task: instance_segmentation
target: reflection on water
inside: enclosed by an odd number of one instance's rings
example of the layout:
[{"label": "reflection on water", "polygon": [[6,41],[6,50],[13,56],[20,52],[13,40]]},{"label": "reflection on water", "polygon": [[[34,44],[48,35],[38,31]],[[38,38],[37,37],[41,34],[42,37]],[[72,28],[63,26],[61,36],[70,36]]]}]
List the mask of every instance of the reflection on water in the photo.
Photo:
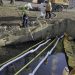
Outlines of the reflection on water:
[{"label": "reflection on water", "polygon": [[51,75],[55,75],[57,73],[55,73],[57,66],[58,60],[56,56],[55,56],[53,60],[52,61],[52,66],[51,64],[52,70],[51,68],[52,72],[51,70]]},{"label": "reflection on water", "polygon": [[[47,60],[47,64],[44,62],[40,67],[35,74],[36,75],[62,75],[63,74],[63,70],[65,66],[67,66],[66,60],[65,59],[65,55],[62,53],[57,53],[57,54],[49,56]],[[5,67],[7,68],[5,69],[1,72],[0,71],[0,75],[13,75],[16,70],[16,68],[17,68],[21,67],[25,65],[25,60],[23,59],[21,60],[18,62],[17,62],[12,65],[12,63],[9,67]],[[29,72],[30,74],[41,60],[42,60],[43,56],[38,60],[37,60],[30,65],[29,66],[29,67],[25,69],[27,70],[23,70],[19,75],[29,75]]]},{"label": "reflection on water", "polygon": [[[59,54],[52,55],[48,57],[48,63],[47,64],[43,63],[38,70],[35,75],[62,75],[63,74],[63,70],[65,66],[67,66],[66,60],[65,59],[65,55],[62,53],[57,53]],[[42,59],[40,57],[40,60],[36,62],[32,63],[31,68],[31,70],[25,72],[24,70],[20,75],[27,75],[33,71],[33,70],[36,66]],[[43,57],[42,56],[42,58],[43,58]]]}]

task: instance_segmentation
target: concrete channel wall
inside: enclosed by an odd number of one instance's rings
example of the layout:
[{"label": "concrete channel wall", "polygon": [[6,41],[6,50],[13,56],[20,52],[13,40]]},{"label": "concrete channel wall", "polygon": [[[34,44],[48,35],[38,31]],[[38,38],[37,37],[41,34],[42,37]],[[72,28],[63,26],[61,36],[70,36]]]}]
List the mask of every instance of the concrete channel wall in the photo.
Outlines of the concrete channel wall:
[{"label": "concrete channel wall", "polygon": [[[9,34],[8,32],[8,36],[4,35],[7,34],[6,32],[3,36],[2,34],[3,38],[2,39],[0,38],[1,43],[0,46],[7,45],[8,44],[12,44],[13,42],[13,44],[25,42],[32,40],[36,40],[40,38],[45,39],[48,37],[52,37],[61,36],[59,35],[64,34],[65,31],[66,33],[74,38],[75,38],[75,21],[71,19],[54,19],[56,20],[51,20],[46,23],[49,25],[44,24],[44,26],[42,23],[42,28],[40,25],[36,26],[36,28],[35,29],[31,29],[31,31],[27,30],[29,29],[24,28],[19,30],[19,29],[16,31],[15,32],[16,28],[13,32],[13,33],[10,32]],[[8,39],[9,40],[6,39],[7,37]]]},{"label": "concrete channel wall", "polygon": [[[49,37],[52,36],[50,37],[61,36],[59,35],[64,34],[65,31],[66,33],[74,38],[75,38],[75,32],[74,34],[75,30],[75,24],[74,26],[75,22],[75,21],[71,19],[62,19],[53,21],[49,24],[48,25],[48,26],[42,29],[40,27],[40,30],[36,32],[33,32],[33,36],[35,40],[39,38],[43,38],[43,39],[49,36]],[[31,41],[32,39],[30,35],[29,35],[26,40],[30,38]],[[22,40],[24,41],[23,38]],[[38,35],[38,36],[37,37],[37,35]]]},{"label": "concrete channel wall", "polygon": [[75,20],[69,19],[67,21],[67,26],[66,31],[68,34],[69,35],[73,37],[75,40]]},{"label": "concrete channel wall", "polygon": [[[51,22],[48,27],[42,30],[42,32],[40,31],[34,35],[33,33],[33,35],[35,39],[39,37],[40,36],[44,38],[48,36],[52,36],[53,37],[58,36],[65,33],[66,31],[66,33],[74,38],[75,38],[75,21],[71,19],[59,19],[61,20],[56,20],[53,22],[52,20],[52,24]],[[39,35],[38,37],[36,36]]]}]

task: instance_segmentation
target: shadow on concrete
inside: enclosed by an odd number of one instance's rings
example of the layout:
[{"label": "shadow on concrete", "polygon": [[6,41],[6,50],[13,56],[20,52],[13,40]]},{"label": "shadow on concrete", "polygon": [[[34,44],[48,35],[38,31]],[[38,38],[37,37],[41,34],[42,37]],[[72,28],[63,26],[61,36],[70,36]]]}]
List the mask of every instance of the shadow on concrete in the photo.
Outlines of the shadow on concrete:
[{"label": "shadow on concrete", "polygon": [[12,21],[21,20],[23,18],[21,17],[17,17],[13,16],[9,16],[7,17],[0,17],[0,21]]}]

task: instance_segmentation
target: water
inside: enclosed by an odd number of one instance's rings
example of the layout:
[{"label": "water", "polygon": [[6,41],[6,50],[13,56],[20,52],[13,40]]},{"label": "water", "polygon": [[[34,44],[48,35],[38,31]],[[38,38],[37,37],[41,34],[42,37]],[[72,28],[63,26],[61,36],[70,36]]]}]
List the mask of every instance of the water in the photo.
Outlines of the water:
[{"label": "water", "polygon": [[[47,60],[48,60],[46,64],[46,62],[43,63],[37,71],[35,75],[63,75],[62,72],[63,74],[63,69],[64,69],[66,65],[67,67],[67,65],[64,53],[59,53],[49,56]],[[20,67],[24,65],[24,63],[25,65],[24,60],[21,61],[16,63],[14,63],[14,66],[12,64],[11,67],[7,68],[7,70],[5,70],[2,72],[0,72],[0,75],[13,75],[14,73],[13,74],[14,70],[12,69],[15,65],[17,67]],[[44,57],[42,57],[38,60],[40,61],[36,61],[29,66],[30,68],[31,69],[27,69],[25,72],[25,70],[20,73],[19,75],[28,75],[29,73],[33,73],[32,72],[37,65],[42,59]],[[12,72],[11,73],[11,71],[12,71]]]},{"label": "water", "polygon": [[[38,70],[35,75],[62,75],[64,67],[67,66],[67,65],[64,53],[57,53],[57,54],[49,56],[48,59],[48,63],[46,65],[45,62],[42,64]],[[42,61],[42,59],[41,57],[40,60],[36,62],[35,62],[31,65],[31,69],[32,70],[28,71],[25,72],[24,70],[21,74],[20,72],[20,75],[27,75],[32,72],[35,67],[35,65],[39,63],[41,59]]]},{"label": "water", "polygon": [[[58,52],[54,54],[52,54],[52,55],[48,57],[48,59],[47,63],[44,62],[40,67],[36,73],[35,75],[62,75],[63,70],[66,65],[67,67],[66,59],[65,58],[65,54],[60,52],[60,50],[58,54]],[[15,63],[12,64],[7,67],[2,71],[1,70],[0,75],[14,75],[15,71],[16,72],[25,65],[28,61],[28,60],[33,58],[36,54],[34,54],[31,56],[32,55],[26,56],[29,58],[24,57],[26,58],[23,58]],[[26,44],[23,44],[19,45],[19,44],[15,46],[10,45],[10,46],[6,47],[2,47],[9,52],[6,54],[10,56],[11,57],[7,57],[8,59],[13,56],[15,56],[19,53],[23,51],[23,50],[27,48],[33,44],[37,43],[38,41],[35,42],[27,43],[27,47]],[[42,59],[45,55],[46,53],[43,54],[43,55],[32,63],[24,70],[19,74],[22,75],[28,75],[30,72],[31,74],[34,69]],[[0,62],[2,62],[6,60],[4,56],[4,59],[0,59]],[[57,49],[58,51],[58,48],[55,49]],[[58,45],[60,46],[60,44]],[[50,49],[49,47],[48,49]],[[59,48],[60,49],[62,48]]]}]

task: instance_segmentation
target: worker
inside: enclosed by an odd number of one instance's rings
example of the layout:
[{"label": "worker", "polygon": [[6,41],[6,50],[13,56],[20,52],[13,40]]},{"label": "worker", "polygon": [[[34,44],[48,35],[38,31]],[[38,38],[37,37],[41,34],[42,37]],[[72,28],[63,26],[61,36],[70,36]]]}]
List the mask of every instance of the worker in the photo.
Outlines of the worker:
[{"label": "worker", "polygon": [[27,27],[28,25],[28,15],[25,13],[24,12],[23,19],[23,27]]},{"label": "worker", "polygon": [[45,3],[41,3],[39,7],[39,8],[41,12],[40,13],[41,15],[40,16],[44,18],[45,18],[45,14],[46,4]]},{"label": "worker", "polygon": [[51,1],[46,1],[46,17],[45,15],[46,19],[49,15],[49,18],[51,18],[51,14],[52,8]]}]

